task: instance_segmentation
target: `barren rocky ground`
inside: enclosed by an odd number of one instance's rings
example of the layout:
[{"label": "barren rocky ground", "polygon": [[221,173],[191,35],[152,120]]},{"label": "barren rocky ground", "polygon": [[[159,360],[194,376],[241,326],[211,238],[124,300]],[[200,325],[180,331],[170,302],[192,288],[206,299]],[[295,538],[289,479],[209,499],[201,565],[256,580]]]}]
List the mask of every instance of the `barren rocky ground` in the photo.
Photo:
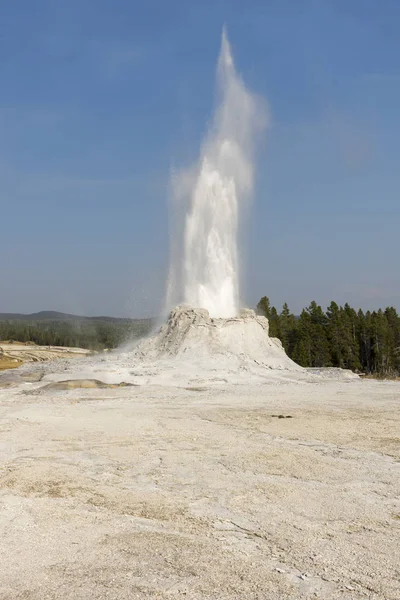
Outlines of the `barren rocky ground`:
[{"label": "barren rocky ground", "polygon": [[61,358],[63,359],[70,358],[74,358],[81,355],[82,357],[90,354],[90,351],[82,348],[76,348],[53,346],[38,346],[34,344],[26,343],[11,342],[0,341],[0,370],[14,367],[26,362],[39,362]]},{"label": "barren rocky ground", "polygon": [[310,382],[272,381],[263,385],[219,385],[182,388],[152,385],[77,389],[47,384],[32,379],[0,390],[0,599],[5,600],[70,600],[154,598],[269,600],[301,599],[392,600],[400,599],[400,383],[353,380]]}]

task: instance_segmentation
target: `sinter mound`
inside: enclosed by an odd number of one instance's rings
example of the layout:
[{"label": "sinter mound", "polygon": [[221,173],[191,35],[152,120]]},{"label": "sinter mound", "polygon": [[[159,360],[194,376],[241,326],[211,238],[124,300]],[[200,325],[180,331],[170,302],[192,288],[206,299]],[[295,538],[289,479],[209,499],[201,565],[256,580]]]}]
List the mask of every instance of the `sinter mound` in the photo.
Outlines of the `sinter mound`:
[{"label": "sinter mound", "polygon": [[162,326],[156,335],[143,341],[136,349],[135,354],[138,358],[149,360],[170,359],[178,358],[185,361],[207,362],[209,367],[211,359],[216,366],[219,360],[233,362],[250,362],[271,369],[298,371],[304,370],[286,355],[279,339],[269,337],[269,326],[267,318],[255,314],[253,310],[243,309],[237,318],[211,318],[207,310],[203,309],[194,309],[187,305],[181,305],[172,310],[166,324]]}]

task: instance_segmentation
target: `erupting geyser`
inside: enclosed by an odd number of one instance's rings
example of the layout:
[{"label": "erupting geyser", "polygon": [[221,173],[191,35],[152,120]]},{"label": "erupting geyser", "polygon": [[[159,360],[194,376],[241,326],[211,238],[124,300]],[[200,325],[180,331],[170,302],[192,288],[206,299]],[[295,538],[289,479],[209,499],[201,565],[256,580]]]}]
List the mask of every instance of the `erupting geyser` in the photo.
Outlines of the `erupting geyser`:
[{"label": "erupting geyser", "polygon": [[[167,307],[172,310],[167,321],[155,335],[139,344],[133,353],[138,365],[143,364],[145,376],[154,378],[158,372],[168,373],[173,381],[184,382],[247,381],[251,378],[260,381],[271,377],[271,371],[302,371],[300,367],[287,357],[280,341],[268,336],[268,320],[248,309],[240,310],[238,247],[240,216],[251,196],[254,176],[254,151],[257,134],[265,123],[263,104],[248,91],[235,69],[227,37],[224,30],[217,72],[218,103],[212,124],[202,146],[199,160],[193,168],[181,172],[173,178],[172,252],[168,286]],[[143,372],[136,366],[135,376],[140,377]]]},{"label": "erupting geyser", "polygon": [[[96,380],[102,372],[101,380],[113,384],[121,381],[139,385],[153,383],[179,385],[210,385],[223,382],[238,383],[280,381],[304,371],[286,355],[280,340],[270,337],[268,320],[249,309],[240,309],[238,248],[240,217],[252,195],[254,174],[254,153],[257,134],[265,124],[265,114],[262,102],[249,92],[236,72],[227,38],[224,30],[217,72],[218,102],[213,121],[201,149],[199,160],[193,168],[180,172],[173,179],[173,212],[171,222],[171,262],[168,285],[167,306],[170,312],[167,320],[153,335],[140,341],[134,348],[101,358],[101,365],[96,361],[92,373]],[[88,379],[89,368],[84,376]]]},{"label": "erupting geyser", "polygon": [[224,29],[217,71],[217,85],[218,101],[212,124],[202,146],[198,163],[191,169],[182,172],[174,177],[173,188],[174,231],[168,295],[168,309],[182,301],[194,307],[207,309],[211,317],[231,317],[239,314],[239,283],[238,242],[239,220],[241,212],[252,195],[254,174],[254,150],[257,133],[266,124],[262,103],[248,91],[235,68],[228,40]]}]

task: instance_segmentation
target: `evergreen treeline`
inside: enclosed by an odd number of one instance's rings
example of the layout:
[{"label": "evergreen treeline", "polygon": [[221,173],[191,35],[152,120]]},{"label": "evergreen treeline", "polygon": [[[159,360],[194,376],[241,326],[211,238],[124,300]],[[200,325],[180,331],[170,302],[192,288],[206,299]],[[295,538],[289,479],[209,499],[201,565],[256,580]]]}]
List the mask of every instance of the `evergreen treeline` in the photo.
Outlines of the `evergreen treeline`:
[{"label": "evergreen treeline", "polygon": [[114,348],[127,341],[146,335],[152,328],[152,319],[135,320],[127,319],[86,318],[74,321],[70,320],[39,320],[35,321],[21,320],[0,320],[0,340],[9,340],[21,342],[32,342],[38,345],[46,345],[80,347],[95,350],[100,350],[106,348]]},{"label": "evergreen treeline", "polygon": [[298,317],[290,313],[288,306],[285,302],[280,313],[270,303],[269,299],[265,295],[257,305],[257,312],[269,318],[270,336],[279,338],[289,356],[300,365],[306,367],[324,367],[331,366],[344,368],[359,372],[381,376],[400,376],[400,318],[395,308],[389,307],[384,310],[372,311],[353,310],[347,303],[342,307],[332,301],[325,312],[314,300]]}]

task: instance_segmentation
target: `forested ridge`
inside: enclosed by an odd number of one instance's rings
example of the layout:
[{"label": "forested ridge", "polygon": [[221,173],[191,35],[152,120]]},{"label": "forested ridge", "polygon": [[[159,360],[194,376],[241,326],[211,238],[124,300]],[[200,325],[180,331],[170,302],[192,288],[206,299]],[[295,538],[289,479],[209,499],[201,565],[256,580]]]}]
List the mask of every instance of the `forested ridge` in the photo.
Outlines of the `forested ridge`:
[{"label": "forested ridge", "polygon": [[101,350],[105,348],[114,348],[130,340],[144,336],[152,329],[154,321],[150,319],[123,319],[103,317],[82,317],[63,319],[29,319],[25,315],[23,318],[8,318],[0,321],[0,340],[9,340],[21,342],[32,342],[39,345],[46,345],[78,347],[94,350]]},{"label": "forested ridge", "polygon": [[325,312],[314,300],[298,317],[291,313],[286,302],[280,312],[270,304],[268,297],[264,296],[257,305],[257,312],[269,318],[270,336],[279,338],[289,356],[300,365],[306,367],[340,367],[362,373],[388,377],[400,376],[400,317],[394,307],[372,311],[355,310],[346,303],[343,307],[332,301]]}]

